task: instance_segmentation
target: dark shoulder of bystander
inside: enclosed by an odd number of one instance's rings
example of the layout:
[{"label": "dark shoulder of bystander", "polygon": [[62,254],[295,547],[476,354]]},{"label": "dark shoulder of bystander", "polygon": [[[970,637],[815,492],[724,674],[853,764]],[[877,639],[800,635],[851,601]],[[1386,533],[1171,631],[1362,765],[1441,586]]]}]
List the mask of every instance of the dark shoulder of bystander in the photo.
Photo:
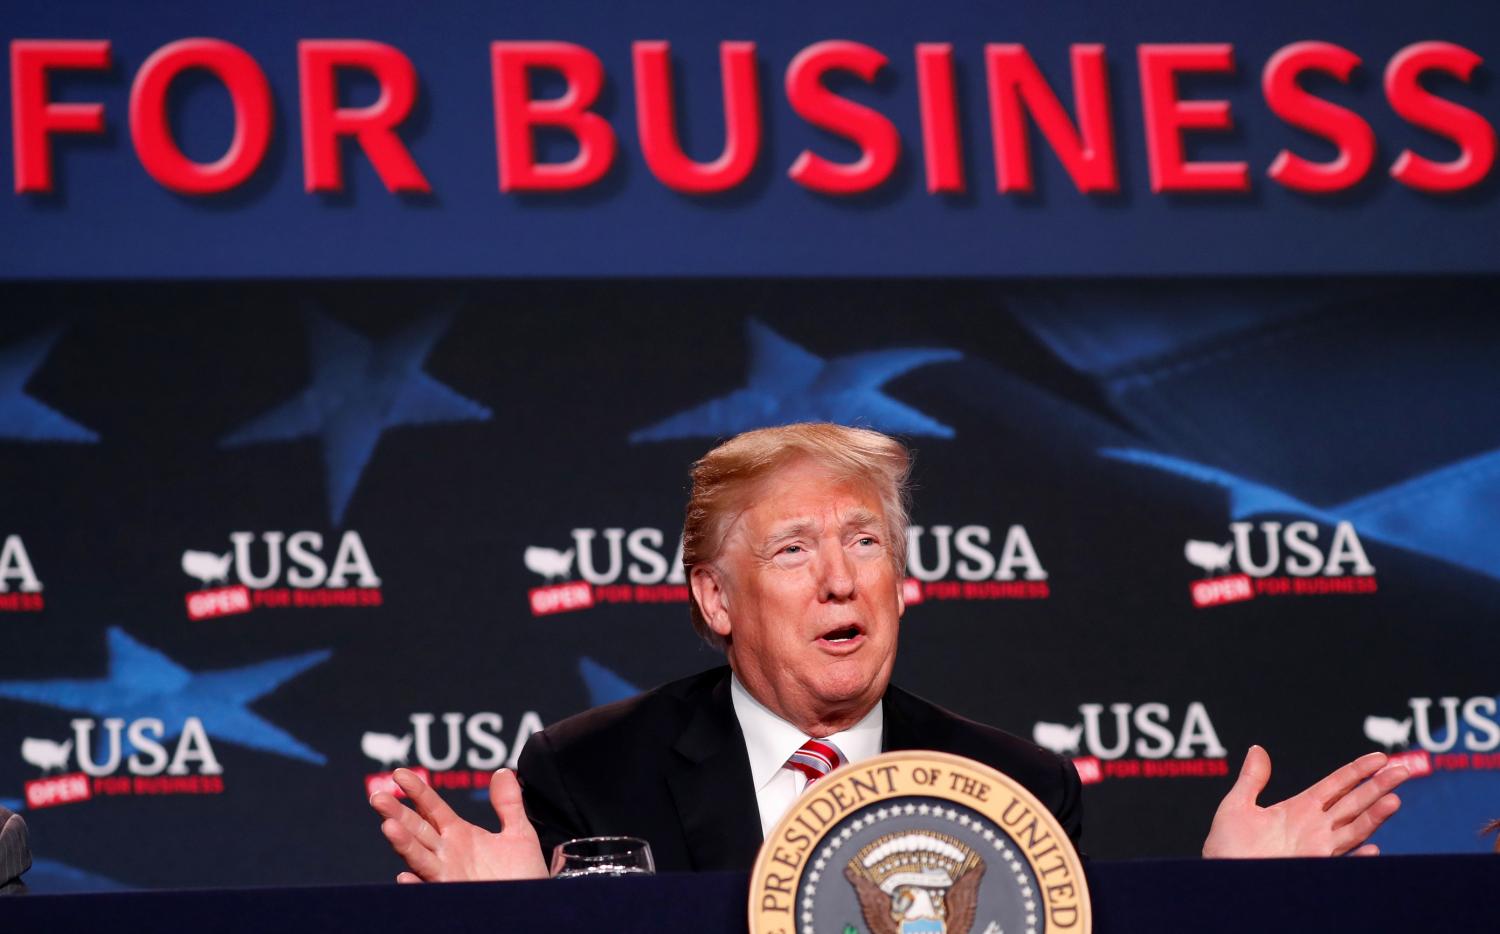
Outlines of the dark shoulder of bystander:
[{"label": "dark shoulder of bystander", "polygon": [[25,894],[26,888],[20,877],[32,866],[26,825],[21,817],[5,808],[0,806],[0,895]]}]

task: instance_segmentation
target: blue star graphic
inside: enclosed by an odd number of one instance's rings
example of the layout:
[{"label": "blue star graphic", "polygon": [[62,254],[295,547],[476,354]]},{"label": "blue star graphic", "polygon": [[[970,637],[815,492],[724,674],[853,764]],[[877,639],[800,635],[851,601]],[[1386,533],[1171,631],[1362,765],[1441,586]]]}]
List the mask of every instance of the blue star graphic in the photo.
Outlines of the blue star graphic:
[{"label": "blue star graphic", "polygon": [[[640,693],[640,689],[610,669],[584,655],[579,659],[577,668],[588,693],[590,707],[595,707],[632,697]],[[473,800],[488,800],[489,792],[487,787],[473,790],[470,796]]]},{"label": "blue star graphic", "polygon": [[629,435],[630,443],[732,435],[755,428],[807,421],[865,425],[888,433],[953,438],[953,429],[880,391],[888,381],[923,366],[960,359],[960,352],[941,348],[904,348],[856,353],[825,360],[782,337],[763,324],[753,319],[746,320],[750,359],[747,386],[678,413]]},{"label": "blue star graphic", "polygon": [[44,361],[62,332],[57,328],[29,337],[0,350],[0,439],[25,442],[56,441],[83,443],[97,443],[100,436],[25,393],[24,387]]},{"label": "blue star graphic", "polygon": [[246,705],[276,690],[281,684],[330,658],[331,651],[321,650],[220,671],[191,672],[161,653],[134,640],[119,627],[111,627],[107,634],[109,654],[108,676],[100,679],[66,679],[0,682],[0,698],[23,701],[100,717],[118,717],[130,721],[144,717],[160,718],[166,727],[163,739],[176,738],[186,717],[197,716],[212,740],[226,740],[246,747],[322,765],[326,761],[322,755],[249,710]]},{"label": "blue star graphic", "polygon": [[1228,493],[1230,517],[1235,521],[1268,514],[1302,515],[1330,527],[1341,520],[1351,521],[1360,534],[1500,580],[1500,552],[1493,547],[1493,531],[1500,519],[1500,448],[1401,481],[1348,501],[1324,507],[1313,506],[1288,493],[1211,466],[1154,451],[1125,448],[1104,448],[1098,453],[1107,458],[1143,466],[1221,488]]},{"label": "blue star graphic", "polygon": [[590,706],[599,706],[634,696],[640,692],[639,688],[616,673],[587,656],[579,658],[578,669],[588,691]]},{"label": "blue star graphic", "polygon": [[313,374],[310,385],[297,396],[246,423],[220,441],[222,448],[314,437],[321,439],[332,523],[339,524],[382,432],[392,427],[463,421],[486,421],[492,412],[422,372],[423,362],[450,325],[452,314],[434,315],[377,342],[315,312],[307,317]]},{"label": "blue star graphic", "polygon": [[25,875],[25,881],[33,891],[51,894],[127,891],[132,887],[108,877],[72,866],[55,860],[38,857],[34,860],[31,870]]}]

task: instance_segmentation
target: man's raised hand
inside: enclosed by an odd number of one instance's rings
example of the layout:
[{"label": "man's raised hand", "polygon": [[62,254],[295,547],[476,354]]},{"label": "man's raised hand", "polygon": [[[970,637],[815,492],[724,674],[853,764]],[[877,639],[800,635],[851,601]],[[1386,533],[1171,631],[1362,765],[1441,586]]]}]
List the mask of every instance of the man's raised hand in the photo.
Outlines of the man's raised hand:
[{"label": "man's raised hand", "polygon": [[1269,780],[1272,766],[1267,752],[1259,746],[1250,747],[1238,779],[1219,806],[1203,848],[1205,858],[1255,858],[1354,855],[1377,855],[1378,847],[1363,842],[1400,807],[1400,799],[1390,792],[1408,777],[1408,770],[1402,765],[1387,765],[1387,757],[1380,753],[1369,753],[1342,767],[1294,797],[1268,807],[1261,807],[1255,802]]},{"label": "man's raised hand", "polygon": [[410,799],[416,810],[406,807],[393,795],[382,791],[371,796],[370,804],[384,819],[380,829],[398,855],[405,860],[410,870],[397,875],[397,882],[481,881],[547,878],[548,873],[535,832],[525,814],[519,784],[513,772],[504,768],[493,773],[490,785],[490,801],[501,823],[500,833],[492,833],[459,817],[421,777],[404,768],[393,772],[394,781]]}]

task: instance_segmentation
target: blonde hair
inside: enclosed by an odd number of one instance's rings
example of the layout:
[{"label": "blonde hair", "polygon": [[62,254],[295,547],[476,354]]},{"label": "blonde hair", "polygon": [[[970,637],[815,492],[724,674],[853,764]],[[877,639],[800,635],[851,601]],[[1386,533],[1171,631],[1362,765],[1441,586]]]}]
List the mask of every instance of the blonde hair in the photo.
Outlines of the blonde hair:
[{"label": "blonde hair", "polygon": [[[719,555],[732,522],[743,512],[760,481],[793,462],[808,459],[828,469],[837,476],[869,482],[877,490],[886,522],[889,550],[898,578],[905,573],[911,456],[905,444],[880,432],[825,423],[799,423],[745,432],[715,447],[691,467],[692,487],[683,530],[683,565],[690,578],[694,566],[711,564]],[[689,607],[694,628],[712,647],[723,648],[723,639],[711,630],[694,595]]]}]

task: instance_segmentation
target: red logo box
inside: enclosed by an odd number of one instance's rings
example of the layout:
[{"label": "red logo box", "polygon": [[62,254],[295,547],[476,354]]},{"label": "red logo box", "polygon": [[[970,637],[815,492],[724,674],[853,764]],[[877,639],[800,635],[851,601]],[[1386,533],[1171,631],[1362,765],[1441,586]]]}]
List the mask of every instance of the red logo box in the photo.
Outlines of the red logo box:
[{"label": "red logo box", "polygon": [[80,772],[25,782],[25,799],[29,808],[37,809],[88,800],[92,797],[89,780],[85,774]]},{"label": "red logo box", "polygon": [[188,616],[191,621],[247,613],[252,609],[250,592],[245,585],[235,585],[215,589],[198,591],[187,594],[185,600]]},{"label": "red logo box", "polygon": [[1255,592],[1249,575],[1239,574],[1196,581],[1191,586],[1191,595],[1195,607],[1202,608],[1253,599]]}]

